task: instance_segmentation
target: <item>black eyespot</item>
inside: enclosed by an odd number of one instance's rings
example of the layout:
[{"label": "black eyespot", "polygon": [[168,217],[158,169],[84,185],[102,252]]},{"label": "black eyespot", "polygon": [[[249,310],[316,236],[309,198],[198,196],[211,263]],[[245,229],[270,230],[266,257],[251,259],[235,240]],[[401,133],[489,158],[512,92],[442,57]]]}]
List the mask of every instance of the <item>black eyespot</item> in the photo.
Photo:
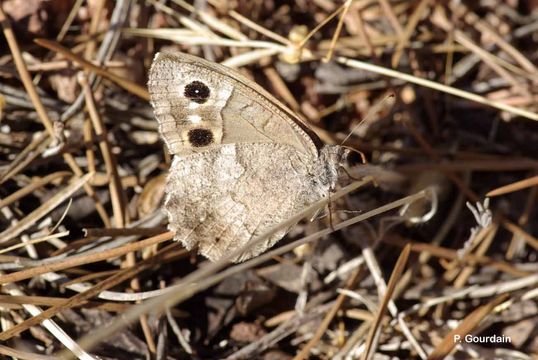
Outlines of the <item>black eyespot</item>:
[{"label": "black eyespot", "polygon": [[212,143],[214,139],[213,140],[213,135],[211,131],[207,129],[204,129],[201,128],[197,129],[193,129],[189,130],[188,134],[188,138],[191,145],[195,147],[201,147],[206,146]]},{"label": "black eyespot", "polygon": [[210,95],[210,91],[209,87],[202,82],[198,81],[193,81],[186,85],[184,89],[184,96],[193,101],[197,103],[201,104],[206,102]]}]

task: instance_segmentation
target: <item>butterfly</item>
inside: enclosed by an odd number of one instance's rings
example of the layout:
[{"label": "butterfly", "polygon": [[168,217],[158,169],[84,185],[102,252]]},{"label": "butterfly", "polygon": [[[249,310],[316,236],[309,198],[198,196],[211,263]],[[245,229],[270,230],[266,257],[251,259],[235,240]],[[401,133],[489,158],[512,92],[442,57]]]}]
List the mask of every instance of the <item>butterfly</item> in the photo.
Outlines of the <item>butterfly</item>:
[{"label": "butterfly", "polygon": [[[327,196],[337,185],[339,168],[347,156],[348,150],[338,145],[324,145],[314,132],[289,109],[264,89],[237,71],[192,55],[176,52],[157,53],[149,73],[148,88],[161,136],[173,157],[167,180],[164,207],[168,215],[169,229],[175,232],[175,240],[181,241],[187,249],[198,248],[199,253],[213,261],[217,261],[313,203]],[[263,242],[249,248],[232,261],[240,262],[256,256],[274,245],[288,232],[289,227],[275,233]]]}]

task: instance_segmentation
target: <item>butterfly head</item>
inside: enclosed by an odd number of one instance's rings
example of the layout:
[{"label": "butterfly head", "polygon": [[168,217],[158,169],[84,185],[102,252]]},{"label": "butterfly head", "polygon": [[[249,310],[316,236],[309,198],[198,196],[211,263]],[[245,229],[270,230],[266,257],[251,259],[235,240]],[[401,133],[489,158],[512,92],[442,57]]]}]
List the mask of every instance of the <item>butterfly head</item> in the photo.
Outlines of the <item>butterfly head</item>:
[{"label": "butterfly head", "polygon": [[323,165],[324,178],[328,181],[329,189],[334,190],[338,181],[338,169],[344,166],[345,163],[350,152],[350,150],[344,147],[337,145],[326,145],[321,149],[320,154],[320,160]]}]

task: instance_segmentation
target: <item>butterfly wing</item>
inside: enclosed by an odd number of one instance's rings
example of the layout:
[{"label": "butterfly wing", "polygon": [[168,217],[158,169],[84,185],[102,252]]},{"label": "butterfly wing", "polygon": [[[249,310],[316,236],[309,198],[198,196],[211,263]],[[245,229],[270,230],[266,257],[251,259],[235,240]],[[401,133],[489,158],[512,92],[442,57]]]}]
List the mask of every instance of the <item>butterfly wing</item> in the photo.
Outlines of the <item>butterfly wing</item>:
[{"label": "butterfly wing", "polygon": [[[330,183],[324,176],[323,167],[319,162],[305,162],[303,157],[290,145],[274,143],[257,143],[253,144],[227,144],[188,156],[188,160],[175,157],[171,167],[167,187],[165,206],[169,216],[170,229],[176,232],[175,240],[180,240],[188,249],[197,246],[200,253],[214,261],[248,243],[281,222],[328,194]],[[288,229],[283,229],[269,238],[263,243],[245,252],[233,261],[242,261],[257,255],[273,245],[284,236]]]},{"label": "butterfly wing", "polygon": [[317,136],[286,107],[262,88],[233,69],[190,55],[179,53],[158,53],[150,70],[148,86],[161,134],[172,154],[182,155],[204,151],[209,148],[222,144],[245,143],[265,143],[270,142],[290,145],[308,157],[317,157],[321,144]]},{"label": "butterfly wing", "polygon": [[[197,246],[200,253],[214,261],[244,245],[314,202],[327,195],[334,182],[336,164],[329,155],[328,146],[323,147],[318,138],[287,108],[263,89],[234,70],[190,55],[179,53],[161,53],[156,56],[150,72],[148,85],[160,132],[174,158],[167,181],[165,206],[169,219],[169,228],[177,233],[174,237],[190,249]],[[288,230],[284,228],[233,261],[243,261],[264,251],[283,237]]]}]

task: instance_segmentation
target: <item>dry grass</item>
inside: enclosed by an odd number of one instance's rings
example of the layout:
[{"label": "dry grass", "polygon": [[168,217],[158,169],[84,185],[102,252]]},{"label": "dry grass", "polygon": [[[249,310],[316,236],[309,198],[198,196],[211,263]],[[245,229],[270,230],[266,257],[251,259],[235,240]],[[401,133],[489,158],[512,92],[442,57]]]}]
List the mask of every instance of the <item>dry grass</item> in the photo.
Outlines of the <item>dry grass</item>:
[{"label": "dry grass", "polygon": [[[2,356],[24,359],[80,358],[85,359],[301,359],[448,358],[538,358],[537,199],[538,105],[538,9],[535,2],[456,2],[367,0],[249,1],[153,1],[28,1],[25,7],[9,0],[0,4],[0,20],[4,36],[0,58],[0,336]],[[344,143],[354,150],[341,190],[331,195],[331,216],[300,222],[277,247],[245,263],[230,265],[229,261],[243,249],[212,265],[172,241],[161,209],[165,175],[171,159],[159,139],[145,83],[154,52],[167,48],[187,52],[238,68],[280,98],[329,143]],[[324,199],[254,241],[260,241],[328,204]],[[465,335],[510,337],[511,342],[454,342]]]}]

